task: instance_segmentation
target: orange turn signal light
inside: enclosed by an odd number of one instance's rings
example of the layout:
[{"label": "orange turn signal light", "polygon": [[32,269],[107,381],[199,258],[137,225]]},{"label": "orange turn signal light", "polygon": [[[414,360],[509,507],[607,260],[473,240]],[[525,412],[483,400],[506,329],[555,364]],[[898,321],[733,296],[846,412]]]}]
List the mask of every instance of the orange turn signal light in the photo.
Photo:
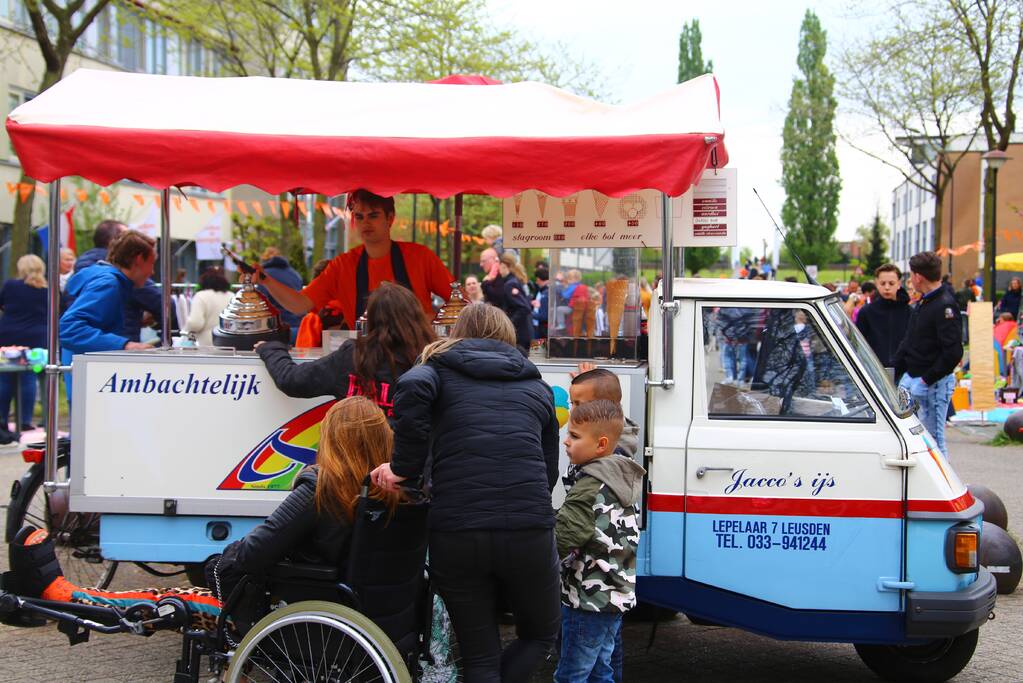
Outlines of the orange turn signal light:
[{"label": "orange turn signal light", "polygon": [[25,463],[34,463],[38,464],[43,462],[44,455],[45,451],[38,449],[26,449],[22,451],[22,456]]},{"label": "orange turn signal light", "polygon": [[964,570],[973,570],[977,569],[978,563],[978,542],[979,540],[977,532],[956,532],[954,535],[953,558],[957,569]]}]

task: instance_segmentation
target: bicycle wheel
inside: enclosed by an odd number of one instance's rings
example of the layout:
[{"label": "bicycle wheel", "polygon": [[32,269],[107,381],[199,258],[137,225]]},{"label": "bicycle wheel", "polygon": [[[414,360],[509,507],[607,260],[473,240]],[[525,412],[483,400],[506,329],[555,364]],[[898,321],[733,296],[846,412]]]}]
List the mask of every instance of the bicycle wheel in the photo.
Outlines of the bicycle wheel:
[{"label": "bicycle wheel", "polygon": [[[116,571],[118,562],[103,559],[99,545],[99,513],[76,513],[67,511],[67,499],[66,490],[49,495],[43,487],[44,472],[42,466],[33,466],[29,473],[14,485],[7,513],[8,543],[12,532],[27,524],[47,529],[54,542],[56,554],[66,578],[76,585],[86,588],[106,589],[110,584]],[[66,477],[66,469],[62,469],[60,473]]]},{"label": "bicycle wheel", "polygon": [[365,615],[339,604],[320,601],[303,601],[271,612],[252,627],[232,655],[226,679],[228,683],[255,682],[394,683],[411,683],[411,677],[398,651],[386,635]]}]

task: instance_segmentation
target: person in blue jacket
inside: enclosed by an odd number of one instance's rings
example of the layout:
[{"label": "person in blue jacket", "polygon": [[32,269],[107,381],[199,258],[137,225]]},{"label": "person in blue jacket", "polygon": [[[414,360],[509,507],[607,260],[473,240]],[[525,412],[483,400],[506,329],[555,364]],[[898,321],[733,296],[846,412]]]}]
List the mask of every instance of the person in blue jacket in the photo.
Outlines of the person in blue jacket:
[{"label": "person in blue jacket", "polygon": [[[130,350],[149,349],[149,345],[130,340],[124,330],[124,309],[134,289],[144,286],[153,272],[156,258],[155,240],[137,231],[127,231],[116,237],[109,247],[108,261],[100,261],[71,278],[67,286],[67,294],[74,297],[74,301],[60,318],[59,331],[63,365],[69,365],[74,354],[125,349]],[[71,382],[68,374],[68,396],[71,397]]]},{"label": "person in blue jacket", "polygon": [[[265,273],[286,286],[297,291],[301,291],[304,285],[301,275],[294,269],[276,247],[269,247],[262,252],[261,266]],[[268,298],[269,302],[280,311],[282,321],[289,325],[291,330],[291,344],[294,345],[301,323],[302,317],[290,311],[279,303],[263,285],[257,285],[257,290]]]},{"label": "person in blue jacket", "polygon": [[[158,325],[162,322],[162,302],[161,291],[152,280],[148,279],[143,286],[132,290],[131,294],[125,306],[124,317],[124,334],[133,341],[140,341],[142,322],[146,313],[152,315]],[[79,256],[75,263],[72,277],[81,271],[107,259],[108,248],[113,240],[129,228],[123,223],[112,219],[106,219],[97,224],[93,234],[94,248],[90,249]]]}]

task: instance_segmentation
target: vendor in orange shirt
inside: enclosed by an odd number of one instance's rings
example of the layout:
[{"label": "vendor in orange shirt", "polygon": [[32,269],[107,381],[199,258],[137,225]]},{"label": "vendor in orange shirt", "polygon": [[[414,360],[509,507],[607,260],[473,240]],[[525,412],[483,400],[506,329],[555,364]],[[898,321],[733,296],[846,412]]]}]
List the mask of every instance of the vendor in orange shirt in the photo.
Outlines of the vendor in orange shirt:
[{"label": "vendor in orange shirt", "polygon": [[351,217],[350,229],[361,238],[363,244],[335,257],[321,274],[300,291],[293,290],[259,271],[260,281],[280,304],[297,315],[326,307],[332,301],[340,302],[345,324],[350,329],[355,329],[355,322],[364,312],[368,295],[386,280],[405,286],[415,294],[429,318],[433,317],[431,293],[447,299],[450,295],[453,278],[439,258],[427,247],[414,243],[392,241],[390,233],[395,217],[394,200],[359,189],[349,193],[347,204]]}]

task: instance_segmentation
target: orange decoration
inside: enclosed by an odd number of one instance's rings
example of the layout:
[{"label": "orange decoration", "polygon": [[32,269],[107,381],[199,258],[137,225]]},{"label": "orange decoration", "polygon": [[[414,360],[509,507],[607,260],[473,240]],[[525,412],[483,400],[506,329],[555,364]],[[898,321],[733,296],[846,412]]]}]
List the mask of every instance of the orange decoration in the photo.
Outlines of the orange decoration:
[{"label": "orange decoration", "polygon": [[181,212],[182,207],[182,203],[180,198],[175,196],[176,197],[172,197],[172,201],[176,210]]},{"label": "orange decoration", "polygon": [[18,188],[17,183],[7,182],[6,185],[8,193],[13,195],[17,192]]},{"label": "orange decoration", "polygon": [[48,197],[48,190],[45,185],[37,184],[35,188],[36,193],[41,194]]},{"label": "orange decoration", "polygon": [[252,207],[256,214],[260,216],[264,216],[264,211],[261,202],[257,201],[252,201]]},{"label": "orange decoration", "polygon": [[215,205],[213,201],[214,200],[207,200],[207,206],[210,213],[215,213],[216,211]]},{"label": "orange decoration", "polygon": [[18,191],[21,202],[25,202],[34,189],[33,185],[26,183],[18,183]]},{"label": "orange decoration", "polygon": [[106,205],[110,203],[111,199],[109,192],[105,190],[100,190],[98,195],[102,203]]},{"label": "orange decoration", "polygon": [[239,200],[235,200],[235,204],[239,212],[243,215],[248,216],[249,214],[248,208],[244,201]]},{"label": "orange decoration", "polygon": [[200,210],[199,204],[197,199],[193,198],[189,198],[188,201],[190,205],[194,211],[199,212]]},{"label": "orange decoration", "polygon": [[65,189],[61,189],[60,193],[61,199],[62,202],[67,200],[67,193]]},{"label": "orange decoration", "polygon": [[145,202],[143,195],[139,194],[134,194],[133,197],[137,203],[141,206],[144,206]]},{"label": "orange decoration", "polygon": [[291,202],[287,201],[281,201],[280,204],[282,212],[285,218],[291,217],[290,216],[292,208]]},{"label": "orange decoration", "polygon": [[344,215],[344,209],[334,206],[330,207],[335,217],[340,217]]},{"label": "orange decoration", "polygon": [[274,200],[269,200],[268,203],[269,210],[271,215],[275,217],[279,215],[279,210],[280,210],[278,202]]},{"label": "orange decoration", "polygon": [[305,201],[297,201],[296,205],[303,218],[308,218],[308,209],[307,205]]},{"label": "orange decoration", "polygon": [[88,194],[86,190],[82,189],[78,189],[75,193],[76,197],[79,202],[84,202],[88,201]]}]

